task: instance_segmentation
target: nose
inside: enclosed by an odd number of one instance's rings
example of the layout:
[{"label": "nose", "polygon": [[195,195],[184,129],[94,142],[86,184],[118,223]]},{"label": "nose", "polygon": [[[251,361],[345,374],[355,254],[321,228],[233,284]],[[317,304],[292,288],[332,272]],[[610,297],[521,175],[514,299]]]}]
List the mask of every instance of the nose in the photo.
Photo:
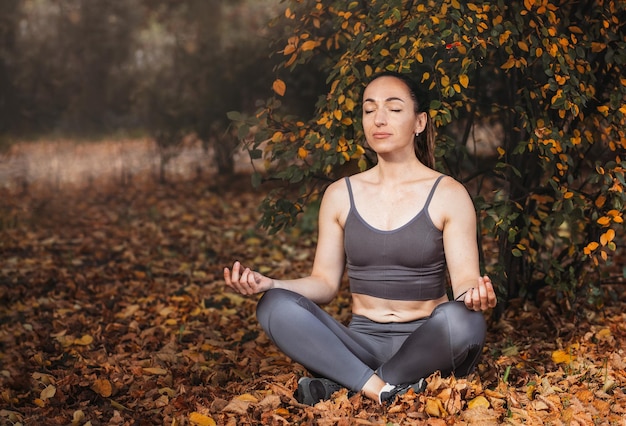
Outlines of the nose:
[{"label": "nose", "polygon": [[381,108],[375,111],[374,124],[377,126],[381,126],[386,124],[386,112]]}]

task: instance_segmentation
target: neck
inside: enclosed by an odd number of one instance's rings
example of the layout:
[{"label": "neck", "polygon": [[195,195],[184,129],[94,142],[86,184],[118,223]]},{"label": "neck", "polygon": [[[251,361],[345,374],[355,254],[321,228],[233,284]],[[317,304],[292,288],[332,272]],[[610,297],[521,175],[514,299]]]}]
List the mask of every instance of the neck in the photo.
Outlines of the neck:
[{"label": "neck", "polygon": [[404,181],[412,179],[417,175],[429,169],[416,158],[414,154],[403,158],[398,158],[392,159],[385,156],[378,156],[378,162],[376,169],[378,175],[381,181],[392,182],[390,183]]}]

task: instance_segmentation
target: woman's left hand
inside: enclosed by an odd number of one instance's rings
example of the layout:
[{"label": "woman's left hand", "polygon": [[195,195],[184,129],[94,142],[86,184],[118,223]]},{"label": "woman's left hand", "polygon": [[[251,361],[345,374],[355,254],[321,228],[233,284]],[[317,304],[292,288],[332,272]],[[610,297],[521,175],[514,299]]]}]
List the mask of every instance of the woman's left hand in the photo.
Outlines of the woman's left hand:
[{"label": "woman's left hand", "polygon": [[497,303],[497,297],[491,281],[489,277],[485,275],[484,277],[478,277],[478,286],[468,290],[463,300],[468,309],[476,311],[483,311],[495,307]]}]

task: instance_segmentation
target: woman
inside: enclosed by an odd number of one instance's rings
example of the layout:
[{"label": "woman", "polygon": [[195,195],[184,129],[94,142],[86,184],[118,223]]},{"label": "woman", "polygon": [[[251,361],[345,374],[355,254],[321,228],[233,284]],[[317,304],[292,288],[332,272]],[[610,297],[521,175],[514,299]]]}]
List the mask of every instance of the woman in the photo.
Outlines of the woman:
[{"label": "woman", "polygon": [[[377,164],[371,169],[333,183],[326,190],[320,207],[318,244],[311,274],[304,278],[289,280],[271,279],[236,262],[231,269],[224,269],[225,284],[243,295],[265,292],[257,307],[257,318],[274,343],[287,355],[307,368],[316,377],[300,379],[296,396],[302,403],[315,404],[343,386],[381,403],[389,403],[412,387],[417,393],[425,387],[424,379],[434,372],[464,376],[473,370],[482,351],[486,332],[485,320],[481,312],[496,305],[496,297],[490,278],[480,276],[476,232],[476,217],[473,204],[465,188],[458,182],[433,170],[433,127],[425,106],[418,101],[418,91],[403,74],[384,73],[375,77],[363,91],[362,122],[367,143],[377,155]],[[347,328],[318,306],[331,301],[338,292],[346,263],[351,288],[353,317]],[[455,300],[450,302],[446,294],[446,268]]]}]

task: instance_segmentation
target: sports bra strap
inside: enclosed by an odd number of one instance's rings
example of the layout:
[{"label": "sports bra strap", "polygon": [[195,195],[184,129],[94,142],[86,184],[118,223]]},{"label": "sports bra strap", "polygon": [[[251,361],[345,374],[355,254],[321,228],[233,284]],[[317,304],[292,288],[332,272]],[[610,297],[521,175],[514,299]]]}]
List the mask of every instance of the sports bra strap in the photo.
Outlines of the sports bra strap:
[{"label": "sports bra strap", "polygon": [[438,177],[433,186],[428,196],[424,206],[423,209],[424,211],[428,211],[428,207],[436,189],[438,185],[441,180],[445,175],[442,175]]},{"label": "sports bra strap", "polygon": [[349,195],[350,203],[351,208],[354,208],[354,199],[350,181],[349,177],[345,177],[345,180],[346,182]]},{"label": "sports bra strap", "polygon": [[[436,189],[439,183],[446,175],[440,175],[435,182],[428,196],[423,208],[426,212]],[[353,193],[349,177],[344,177],[346,182],[349,195],[350,203],[351,208],[354,208],[354,200]]]}]

